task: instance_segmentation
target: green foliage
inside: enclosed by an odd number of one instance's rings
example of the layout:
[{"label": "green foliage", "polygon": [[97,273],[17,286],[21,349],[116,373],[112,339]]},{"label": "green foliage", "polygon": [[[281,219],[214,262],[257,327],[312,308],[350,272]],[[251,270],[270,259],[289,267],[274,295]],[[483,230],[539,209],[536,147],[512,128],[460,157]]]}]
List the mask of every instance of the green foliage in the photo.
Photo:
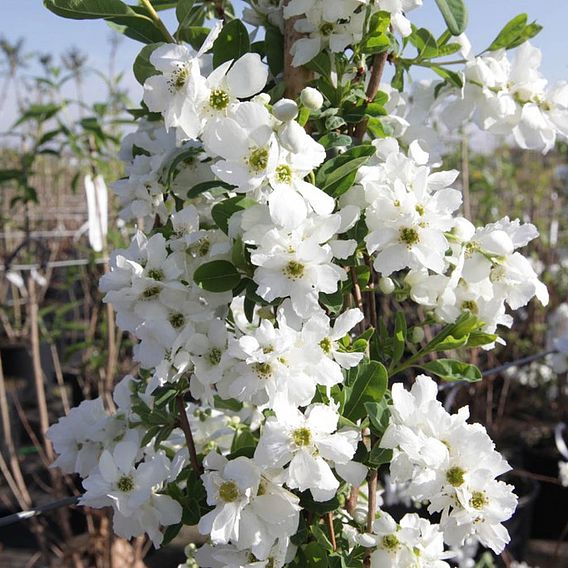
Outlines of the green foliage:
[{"label": "green foliage", "polygon": [[354,183],[358,169],[367,162],[370,157],[375,153],[375,147],[369,144],[357,146],[334,158],[325,162],[319,169],[316,175],[316,185],[322,190],[336,198],[346,192]]},{"label": "green foliage", "polygon": [[135,77],[142,86],[148,78],[159,73],[150,62],[150,57],[154,50],[163,45],[163,42],[153,43],[142,48],[135,60],[133,66],[133,72]]},{"label": "green foliage", "polygon": [[461,34],[466,30],[468,19],[468,15],[464,0],[436,0],[439,9],[442,14],[451,34],[456,36]]},{"label": "green foliage", "polygon": [[388,375],[387,371],[383,365],[376,361],[364,361],[357,366],[349,370],[344,390],[345,402],[343,408],[342,416],[351,421],[355,422],[366,415],[365,402],[371,402],[377,403],[381,401],[386,391],[388,380]]},{"label": "green foliage", "polygon": [[528,24],[528,14],[522,13],[513,18],[504,26],[487,50],[494,51],[501,49],[511,49],[520,45],[538,34],[543,28],[535,22]]},{"label": "green foliage", "polygon": [[460,361],[451,359],[440,358],[420,365],[419,367],[427,372],[436,375],[445,381],[452,382],[460,381],[473,382],[481,381],[482,377],[481,371],[474,365]]},{"label": "green foliage", "polygon": [[242,196],[237,196],[225,200],[222,202],[217,204],[213,207],[211,212],[213,219],[219,228],[228,235],[228,226],[229,220],[232,216],[232,215],[249,207],[257,203],[253,199]]},{"label": "green foliage", "polygon": [[193,277],[195,282],[203,289],[213,292],[224,292],[232,290],[239,284],[241,277],[234,265],[227,261],[223,260],[218,260],[203,264],[196,269]]},{"label": "green foliage", "polygon": [[213,65],[215,68],[227,61],[237,59],[250,51],[250,41],[247,29],[240,20],[233,20],[224,26],[214,43],[213,48]]},{"label": "green foliage", "polygon": [[92,19],[111,18],[121,16],[127,16],[136,17],[136,12],[130,7],[120,0],[44,0],[44,4],[49,10],[62,17],[73,19]]}]

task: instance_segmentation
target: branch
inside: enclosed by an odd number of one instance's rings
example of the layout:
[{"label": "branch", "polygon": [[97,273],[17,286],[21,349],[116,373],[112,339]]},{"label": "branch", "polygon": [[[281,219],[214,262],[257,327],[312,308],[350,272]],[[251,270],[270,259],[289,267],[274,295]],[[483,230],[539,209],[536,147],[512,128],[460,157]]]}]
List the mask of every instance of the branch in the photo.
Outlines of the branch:
[{"label": "branch", "polygon": [[176,41],[170,33],[149,0],[140,0],[148,12],[149,16],[165,38],[166,42],[171,43],[176,43]]},{"label": "branch", "polygon": [[[284,20],[284,82],[286,87],[285,96],[292,99],[296,98],[309,81],[313,79],[313,73],[304,67],[293,67],[292,64],[293,57],[290,52],[291,48],[295,41],[305,36],[297,32],[294,28],[295,23],[300,17],[292,17]],[[284,3],[284,7],[291,1],[287,0]]]},{"label": "branch", "polygon": [[199,462],[191,429],[187,416],[184,399],[182,395],[177,395],[176,401],[180,417],[180,426],[184,433],[192,467],[195,472],[199,475],[203,472],[201,465]]},{"label": "branch", "polygon": [[[372,70],[366,93],[368,102],[372,102],[374,99],[379,89],[386,62],[389,54],[387,51],[375,55],[373,59]],[[354,135],[356,139],[361,141],[366,131],[368,121],[364,119],[356,125]]]}]

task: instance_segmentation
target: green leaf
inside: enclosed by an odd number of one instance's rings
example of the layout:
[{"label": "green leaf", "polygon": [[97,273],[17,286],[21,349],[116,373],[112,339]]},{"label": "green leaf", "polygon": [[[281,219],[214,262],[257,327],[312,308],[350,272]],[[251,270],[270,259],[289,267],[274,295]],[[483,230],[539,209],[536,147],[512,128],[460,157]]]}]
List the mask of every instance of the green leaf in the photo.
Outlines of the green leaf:
[{"label": "green leaf", "polygon": [[241,20],[235,19],[223,26],[222,30],[213,45],[213,66],[216,67],[229,60],[235,60],[250,51],[250,41],[248,32]]},{"label": "green leaf", "polygon": [[528,40],[535,36],[542,31],[543,27],[535,22],[531,22],[533,23],[527,25],[519,37],[513,42],[509,45],[508,49],[511,49],[517,47]]},{"label": "green leaf", "polygon": [[390,413],[390,410],[385,397],[379,402],[365,402],[364,404],[366,412],[370,422],[371,431],[380,439],[388,426]]},{"label": "green leaf", "polygon": [[202,265],[197,268],[193,276],[194,281],[203,289],[213,292],[224,292],[229,291],[239,284],[241,277],[237,270],[230,262],[223,260],[216,260]]},{"label": "green leaf", "polygon": [[339,501],[336,495],[330,500],[322,502],[314,500],[310,492],[309,491],[305,491],[300,494],[300,506],[305,509],[321,515],[326,513],[332,511],[336,510],[339,506]]},{"label": "green leaf", "polygon": [[137,16],[133,9],[120,0],[44,0],[45,7],[61,17],[73,19],[89,19],[110,18],[120,16]]},{"label": "green leaf", "polygon": [[265,48],[269,69],[273,76],[275,76],[282,72],[284,67],[284,39],[279,29],[275,26],[267,25],[265,35]]},{"label": "green leaf", "polygon": [[342,415],[353,422],[355,422],[366,415],[365,402],[380,402],[386,391],[388,380],[388,374],[386,369],[381,363],[374,361],[368,362],[364,362],[348,372],[347,386],[344,389],[346,399]]},{"label": "green leaf", "polygon": [[319,169],[316,175],[316,185],[330,195],[334,197],[338,197],[344,193],[351,187],[355,180],[358,169],[368,161],[369,157],[375,153],[375,147],[370,145],[357,146],[338,156],[324,163]]},{"label": "green leaf", "polygon": [[488,51],[493,51],[505,48],[505,49],[509,48],[512,44],[522,36],[523,31],[527,25],[528,17],[526,13],[523,13],[516,16],[505,25],[488,48]]},{"label": "green leaf", "polygon": [[225,200],[213,207],[211,211],[212,216],[217,225],[224,233],[228,234],[228,223],[231,216],[239,211],[241,211],[256,204],[256,200],[242,196],[237,196]]},{"label": "green leaf", "polygon": [[446,68],[436,65],[432,65],[431,69],[444,79],[449,83],[456,87],[461,88],[463,85],[463,80],[461,75],[456,72]]},{"label": "green leaf", "polygon": [[464,32],[467,26],[468,18],[467,9],[464,0],[436,0],[439,9],[443,16],[449,31],[455,36],[457,36]]},{"label": "green leaf", "polygon": [[187,198],[190,199],[194,198],[198,196],[204,192],[213,192],[213,193],[229,191],[233,189],[234,187],[227,183],[220,181],[208,181],[197,184],[190,189],[187,194]]},{"label": "green leaf", "polygon": [[140,84],[143,85],[147,78],[160,73],[150,62],[150,56],[157,48],[165,44],[162,42],[157,42],[143,47],[136,58],[133,65],[133,72],[135,77]]},{"label": "green leaf", "polygon": [[304,67],[317,73],[323,77],[328,78],[331,74],[332,69],[330,56],[328,52],[322,51],[315,57],[310,61],[305,64]]},{"label": "green leaf", "polygon": [[421,28],[413,31],[408,40],[417,48],[418,54],[418,58],[420,59],[436,57],[438,53],[438,48],[436,38],[432,35],[430,31],[425,28]]},{"label": "green leaf", "polygon": [[62,109],[62,105],[51,103],[46,104],[33,104],[28,107],[14,124],[13,128],[29,121],[36,121],[39,123],[46,121],[53,117]]},{"label": "green leaf", "polygon": [[141,13],[138,7],[132,8],[137,11],[134,15],[120,16],[106,19],[107,23],[115,30],[130,38],[143,43],[150,44],[163,40],[163,35],[152,20],[145,13]]},{"label": "green leaf", "polygon": [[380,442],[377,442],[373,448],[372,448],[367,460],[369,465],[376,468],[381,465],[389,463],[392,461],[393,453],[392,449],[381,448],[379,445]]},{"label": "green leaf", "polygon": [[331,133],[324,134],[318,141],[325,149],[329,149],[335,147],[347,146],[351,145],[352,140],[350,136],[333,132],[329,132]]},{"label": "green leaf", "polygon": [[180,29],[186,26],[188,26],[191,20],[192,11],[195,1],[196,0],[178,0],[176,7],[176,18],[179,24]]},{"label": "green leaf", "polygon": [[180,40],[184,41],[190,44],[195,50],[199,50],[202,46],[210,31],[210,29],[206,27],[198,26],[188,26],[190,27],[180,28],[176,33],[176,37]]},{"label": "green leaf", "polygon": [[420,368],[439,377],[445,381],[452,382],[461,381],[472,382],[476,382],[482,379],[481,371],[475,366],[461,361],[450,359],[438,359],[421,365]]},{"label": "green leaf", "polygon": [[0,183],[2,183],[13,180],[19,180],[23,178],[24,172],[20,170],[12,169],[7,169],[3,170],[0,170]]}]

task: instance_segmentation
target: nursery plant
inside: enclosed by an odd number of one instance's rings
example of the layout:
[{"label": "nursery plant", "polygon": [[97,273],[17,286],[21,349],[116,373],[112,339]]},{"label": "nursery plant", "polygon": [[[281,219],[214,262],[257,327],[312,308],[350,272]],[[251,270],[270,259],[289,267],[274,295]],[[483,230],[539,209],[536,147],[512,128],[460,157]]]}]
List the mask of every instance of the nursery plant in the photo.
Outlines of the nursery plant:
[{"label": "nursery plant", "polygon": [[[460,172],[443,168],[441,134],[470,122],[499,135],[508,135],[518,147],[546,152],[568,133],[568,85],[549,86],[538,70],[541,53],[528,42],[541,28],[523,13],[506,24],[487,48],[474,55],[465,35],[467,12],[463,0],[436,0],[447,31],[438,37],[406,18],[422,0],[252,0],[239,20],[229,1],[144,0],[133,6],[118,0],[45,0],[46,7],[62,17],[103,20],[144,45],[132,66],[143,96],[140,108],[132,109],[137,128],[121,141],[126,176],[115,183],[123,220],[137,222],[138,230],[128,249],[115,249],[99,286],[116,311],[118,327],[139,339],[133,354],[140,367],[116,385],[113,405],[101,398],[85,401],[49,429],[60,469],[83,477],[82,505],[112,508],[114,532],[126,538],[147,534],[155,546],[165,545],[186,525],[196,525],[202,539],[189,564],[204,566],[444,567],[467,538],[501,554],[510,538],[503,524],[514,512],[517,500],[512,487],[498,478],[510,469],[482,425],[469,422],[467,407],[451,415],[438,399],[438,382],[480,381],[483,373],[475,366],[447,355],[473,348],[493,349],[512,320],[511,314],[535,297],[545,305],[549,296],[528,258],[518,251],[539,235],[534,225],[505,217],[478,228],[461,214],[462,193],[454,187]],[[395,519],[377,506],[381,472],[386,472],[422,510]],[[409,80],[415,66],[429,68],[439,79],[426,88]],[[160,13],[175,8],[177,27],[168,30]],[[380,310],[387,296],[392,309]]]}]

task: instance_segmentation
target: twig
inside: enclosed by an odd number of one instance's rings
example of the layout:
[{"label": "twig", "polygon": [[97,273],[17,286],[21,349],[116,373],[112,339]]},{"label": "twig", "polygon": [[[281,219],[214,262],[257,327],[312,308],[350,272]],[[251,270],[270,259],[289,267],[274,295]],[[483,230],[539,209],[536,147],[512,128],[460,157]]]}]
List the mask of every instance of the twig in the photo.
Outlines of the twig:
[{"label": "twig", "polygon": [[369,471],[368,482],[368,499],[367,522],[367,531],[370,532],[372,531],[372,526],[375,519],[377,507],[377,496],[378,476],[378,472],[375,468]]},{"label": "twig", "polygon": [[162,34],[168,43],[173,43],[174,45],[177,41],[173,38],[149,0],[140,0],[146,9],[151,19],[155,24]]},{"label": "twig", "polygon": [[44,376],[41,364],[40,353],[40,344],[38,318],[38,307],[36,295],[35,282],[31,276],[28,280],[29,306],[32,358],[34,376],[34,380],[36,393],[41,435],[46,456],[50,462],[54,460],[53,450],[50,442],[46,436],[46,433],[49,427],[49,421],[46,397]]},{"label": "twig", "polygon": [[180,426],[184,433],[191,463],[193,469],[199,476],[202,472],[202,468],[199,462],[191,429],[187,416],[184,399],[182,395],[177,395],[176,401],[180,417]]},{"label": "twig", "polygon": [[524,477],[556,485],[561,485],[561,482],[556,478],[539,474],[534,473],[521,469],[514,469],[509,472],[510,476],[511,475],[519,477]]},{"label": "twig", "polygon": [[[291,54],[291,47],[296,41],[304,36],[295,30],[294,26],[299,17],[288,18],[284,22],[284,82],[286,89],[285,96],[293,99],[297,97],[301,91],[313,77],[313,73],[304,67],[292,67],[293,56]],[[287,0],[284,3],[284,7],[291,1]]]},{"label": "twig", "polygon": [[46,505],[23,511],[6,516],[0,518],[0,527],[5,526],[24,520],[32,518],[49,511],[77,504],[79,497],[69,497],[56,502],[50,503]]},{"label": "twig", "polygon": [[555,353],[555,350],[547,350],[533,355],[518,359],[494,368],[483,372],[482,375],[484,377],[495,375],[500,373],[503,371],[515,366],[518,366],[526,364],[544,357],[550,354]]},{"label": "twig", "polygon": [[[370,78],[366,93],[368,102],[372,102],[374,99],[379,89],[381,80],[388,57],[389,53],[385,51],[374,56],[372,65],[372,69]],[[354,137],[358,140],[362,140],[367,128],[367,120],[362,120],[355,127]]]},{"label": "twig", "polygon": [[325,516],[326,525],[327,525],[330,535],[331,542],[334,553],[337,549],[336,539],[335,532],[333,524],[333,516],[332,512],[328,512]]}]

